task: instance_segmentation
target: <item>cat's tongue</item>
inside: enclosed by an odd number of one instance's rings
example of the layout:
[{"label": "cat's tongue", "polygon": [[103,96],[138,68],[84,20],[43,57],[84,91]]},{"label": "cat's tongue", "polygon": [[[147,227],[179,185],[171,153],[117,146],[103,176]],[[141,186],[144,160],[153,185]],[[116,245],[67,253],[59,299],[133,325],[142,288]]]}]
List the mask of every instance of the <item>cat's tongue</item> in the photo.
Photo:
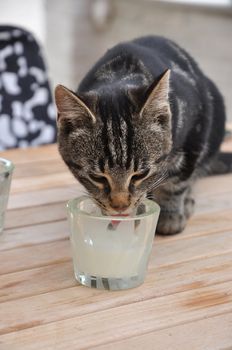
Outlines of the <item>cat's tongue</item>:
[{"label": "cat's tongue", "polygon": [[[111,216],[118,217],[125,217],[130,215],[128,214],[115,214]],[[121,222],[117,220],[113,220],[111,221],[112,225],[116,225]]]}]

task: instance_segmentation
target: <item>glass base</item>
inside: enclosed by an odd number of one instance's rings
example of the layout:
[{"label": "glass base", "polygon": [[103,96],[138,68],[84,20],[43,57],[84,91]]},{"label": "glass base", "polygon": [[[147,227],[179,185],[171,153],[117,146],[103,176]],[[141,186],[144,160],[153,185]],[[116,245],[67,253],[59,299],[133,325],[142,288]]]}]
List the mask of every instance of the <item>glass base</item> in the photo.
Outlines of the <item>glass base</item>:
[{"label": "glass base", "polygon": [[140,285],[144,282],[144,276],[134,276],[126,278],[103,278],[103,277],[87,275],[83,273],[75,273],[75,277],[77,281],[83,285],[93,288],[109,290],[121,290],[128,289],[136,287]]}]

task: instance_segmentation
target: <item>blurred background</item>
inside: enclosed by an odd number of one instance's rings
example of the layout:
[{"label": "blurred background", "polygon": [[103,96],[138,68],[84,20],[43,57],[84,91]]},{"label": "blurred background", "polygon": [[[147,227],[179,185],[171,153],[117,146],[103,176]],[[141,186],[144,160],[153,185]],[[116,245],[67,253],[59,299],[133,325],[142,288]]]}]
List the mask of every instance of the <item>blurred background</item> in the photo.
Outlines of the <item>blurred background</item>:
[{"label": "blurred background", "polygon": [[232,0],[181,0],[177,1],[131,0],[22,0],[0,0],[0,24],[18,25],[32,32],[42,47],[45,60],[48,68],[48,72],[52,89],[57,83],[61,83],[72,89],[76,89],[79,82],[97,59],[109,48],[119,42],[149,34],[156,34],[165,36],[174,40],[189,52],[195,59],[206,74],[217,84],[225,98],[228,120],[232,121]]}]

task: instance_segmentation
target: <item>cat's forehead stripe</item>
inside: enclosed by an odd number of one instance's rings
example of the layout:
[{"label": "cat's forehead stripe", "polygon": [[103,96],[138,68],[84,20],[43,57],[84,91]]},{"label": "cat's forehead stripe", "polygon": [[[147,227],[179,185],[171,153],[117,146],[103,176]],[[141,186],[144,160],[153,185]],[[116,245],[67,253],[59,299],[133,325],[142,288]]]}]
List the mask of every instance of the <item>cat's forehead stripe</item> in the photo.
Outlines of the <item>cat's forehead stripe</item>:
[{"label": "cat's forehead stripe", "polygon": [[99,169],[103,174],[105,170],[105,162],[103,158],[102,157],[98,159],[98,163]]},{"label": "cat's forehead stripe", "polygon": [[131,163],[132,155],[133,132],[133,128],[131,120],[131,112],[128,101],[123,93],[123,99],[116,99],[113,95],[109,95],[105,96],[99,100],[99,115],[101,118],[103,123],[102,136],[102,140],[104,145],[105,157],[108,159],[109,167],[113,167],[119,165],[124,168],[129,168]]}]

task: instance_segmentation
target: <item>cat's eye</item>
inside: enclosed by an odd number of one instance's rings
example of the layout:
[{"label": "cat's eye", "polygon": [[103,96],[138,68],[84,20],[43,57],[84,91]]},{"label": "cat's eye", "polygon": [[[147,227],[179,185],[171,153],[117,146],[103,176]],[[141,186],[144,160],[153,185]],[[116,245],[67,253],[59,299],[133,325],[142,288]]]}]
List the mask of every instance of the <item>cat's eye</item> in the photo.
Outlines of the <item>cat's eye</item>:
[{"label": "cat's eye", "polygon": [[104,176],[92,174],[89,174],[90,179],[95,182],[105,185],[107,184],[108,186],[108,181],[106,177]]},{"label": "cat's eye", "polygon": [[71,161],[65,161],[65,162],[69,168],[79,170],[83,169],[82,168],[82,166],[81,166],[75,162],[74,162],[70,160]]},{"label": "cat's eye", "polygon": [[108,195],[111,191],[111,189],[108,181],[106,177],[104,176],[93,174],[89,174],[89,178],[94,182],[99,184],[103,186],[103,188],[104,192]]},{"label": "cat's eye", "polygon": [[147,176],[150,170],[151,169],[148,169],[140,173],[136,174],[131,177],[131,181],[134,182],[142,180]]}]

